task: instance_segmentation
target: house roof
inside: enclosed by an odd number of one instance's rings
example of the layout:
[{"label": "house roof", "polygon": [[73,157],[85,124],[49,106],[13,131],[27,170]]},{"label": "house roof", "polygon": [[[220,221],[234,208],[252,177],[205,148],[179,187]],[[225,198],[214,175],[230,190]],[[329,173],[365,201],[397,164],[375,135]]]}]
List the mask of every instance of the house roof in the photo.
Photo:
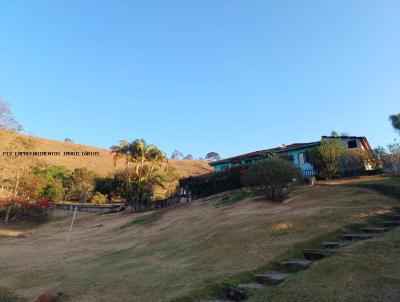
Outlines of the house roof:
[{"label": "house roof", "polygon": [[320,144],[320,141],[316,142],[304,143],[296,143],[288,145],[283,145],[278,147],[262,150],[257,151],[223,159],[218,161],[212,162],[209,164],[213,165],[231,162],[239,162],[243,160],[247,160],[259,158],[265,156],[267,152],[273,152],[280,153],[303,148],[315,146]]},{"label": "house roof", "polygon": [[322,139],[330,139],[334,138],[349,139],[359,139],[361,143],[366,150],[372,150],[372,149],[369,143],[367,138],[364,136],[322,136]]}]

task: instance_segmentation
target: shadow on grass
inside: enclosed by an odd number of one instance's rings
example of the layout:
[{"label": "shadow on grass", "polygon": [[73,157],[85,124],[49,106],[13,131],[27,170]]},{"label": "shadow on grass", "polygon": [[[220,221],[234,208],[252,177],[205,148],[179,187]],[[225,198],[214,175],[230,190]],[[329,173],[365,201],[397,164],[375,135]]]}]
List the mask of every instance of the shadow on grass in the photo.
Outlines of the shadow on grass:
[{"label": "shadow on grass", "polygon": [[377,180],[352,184],[349,185],[352,186],[364,188],[373,190],[383,194],[387,196],[395,198],[399,200],[400,198],[400,177],[396,176],[398,177],[394,177],[387,179]]},{"label": "shadow on grass", "polygon": [[234,204],[239,202],[247,198],[251,198],[253,197],[260,196],[260,194],[256,192],[251,192],[253,191],[248,192],[244,190],[236,194],[232,195],[225,196],[216,201],[214,204],[216,208],[233,205]]},{"label": "shadow on grass", "polygon": [[159,210],[148,214],[146,214],[136,218],[133,220],[121,226],[120,229],[124,229],[138,225],[144,225],[152,223],[158,220],[165,212],[164,210]]}]

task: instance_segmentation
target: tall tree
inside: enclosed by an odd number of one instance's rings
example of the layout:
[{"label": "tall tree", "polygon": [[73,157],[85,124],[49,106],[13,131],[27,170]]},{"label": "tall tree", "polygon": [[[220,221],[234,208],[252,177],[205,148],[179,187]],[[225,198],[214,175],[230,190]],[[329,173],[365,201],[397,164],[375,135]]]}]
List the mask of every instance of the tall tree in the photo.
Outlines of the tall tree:
[{"label": "tall tree", "polygon": [[389,120],[390,120],[394,129],[400,133],[400,113],[392,115],[389,116]]},{"label": "tall tree", "polygon": [[193,160],[193,158],[194,158],[192,154],[189,154],[187,155],[182,159],[187,160]]},{"label": "tall tree", "polygon": [[[24,151],[31,151],[34,149],[35,143],[33,139],[28,136],[22,135],[15,131],[3,130],[7,132],[8,141],[2,146],[7,153],[7,166],[3,167],[0,167],[0,170],[13,171],[10,175],[11,177],[4,180],[9,186],[8,193],[16,198],[20,193],[20,185],[24,180],[31,168],[35,166],[40,164],[40,160],[36,157],[32,156],[22,156],[17,152]],[[8,223],[9,214],[12,206],[9,206],[6,213],[5,219],[5,223]]]},{"label": "tall tree", "polygon": [[151,198],[155,186],[162,186],[162,174],[163,164],[167,162],[167,160],[164,153],[154,145],[148,145],[144,139],[138,139],[130,143],[126,141],[121,141],[119,145],[111,147],[114,158],[114,166],[121,158],[125,164],[125,170],[123,174],[125,178],[125,196],[133,207],[137,209],[143,205],[146,205]]},{"label": "tall tree", "polygon": [[220,157],[220,155],[216,152],[209,152],[208,154],[207,152],[206,158],[205,156],[206,160],[215,161],[222,159]]},{"label": "tall tree", "polygon": [[179,160],[183,158],[183,154],[178,150],[174,150],[172,154],[171,155],[171,159]]},{"label": "tall tree", "polygon": [[13,131],[19,131],[23,130],[23,128],[21,124],[14,119],[11,108],[9,103],[4,100],[0,98],[0,128]]},{"label": "tall tree", "polygon": [[94,187],[95,174],[91,171],[86,168],[76,168],[72,173],[69,182],[69,194],[80,201],[83,204],[93,195]]},{"label": "tall tree", "polygon": [[330,136],[334,137],[338,137],[339,135],[337,131],[333,130],[332,130],[330,134]]},{"label": "tall tree", "polygon": [[337,172],[339,168],[346,153],[346,149],[338,138],[333,138],[331,139],[322,140],[320,146],[317,147],[309,153],[310,162],[312,163],[318,174],[326,179],[332,178]]}]

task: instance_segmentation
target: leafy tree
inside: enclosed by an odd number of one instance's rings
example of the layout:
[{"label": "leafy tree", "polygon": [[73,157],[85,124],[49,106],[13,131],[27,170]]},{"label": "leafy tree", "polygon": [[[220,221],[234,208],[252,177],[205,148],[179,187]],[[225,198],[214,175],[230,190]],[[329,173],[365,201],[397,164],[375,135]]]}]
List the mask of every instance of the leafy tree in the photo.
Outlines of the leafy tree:
[{"label": "leafy tree", "polygon": [[92,197],[94,189],[94,184],[95,174],[91,171],[86,168],[78,168],[73,171],[69,180],[68,179],[69,184],[68,189],[69,196],[79,201],[83,204],[90,198]]},{"label": "leafy tree", "polygon": [[276,201],[282,201],[290,191],[294,183],[294,179],[301,179],[301,171],[295,164],[287,160],[275,157],[269,158],[250,165],[244,176],[244,182],[247,186],[255,188],[256,190],[260,190],[270,199]]},{"label": "leafy tree", "polygon": [[187,160],[193,160],[193,158],[194,158],[192,154],[189,154],[187,155],[182,159]]},{"label": "leafy tree", "polygon": [[390,120],[394,129],[400,133],[400,113],[392,115],[389,116],[389,120]]},{"label": "leafy tree", "polygon": [[62,166],[38,166],[32,168],[21,181],[21,195],[31,198],[45,198],[57,202],[63,199],[68,180],[72,172],[66,168]]},{"label": "leafy tree", "polygon": [[171,158],[172,159],[178,160],[183,158],[183,155],[180,151],[176,150],[172,153]]},{"label": "leafy tree", "polygon": [[19,195],[28,198],[37,198],[42,197],[43,188],[44,189],[48,182],[45,176],[45,175],[37,173],[36,174],[35,167],[26,172],[25,176],[21,179],[19,187],[20,187],[19,191]]},{"label": "leafy tree", "polygon": [[120,195],[120,189],[118,181],[118,179],[115,175],[109,174],[108,176],[104,177],[99,177],[95,178],[95,191],[107,196],[109,201],[110,202],[111,202],[113,197],[121,196]]},{"label": "leafy tree", "polygon": [[47,184],[43,189],[41,193],[41,196],[45,198],[54,202],[59,202],[63,199],[65,190],[64,189],[63,184],[61,180],[56,178],[47,183]]},{"label": "leafy tree", "polygon": [[[13,172],[11,177],[4,179],[4,181],[8,186],[7,190],[9,195],[16,197],[20,195],[23,190],[21,186],[28,174],[31,168],[41,163],[38,157],[24,156],[19,156],[15,154],[20,151],[32,151],[35,145],[35,143],[32,137],[22,135],[15,131],[19,127],[10,127],[14,123],[6,117],[0,117],[0,131],[6,132],[7,142],[1,142],[3,148],[12,155],[7,156],[7,161],[5,167],[0,167],[0,171],[10,169],[8,170]],[[9,207],[5,216],[5,223],[8,223],[9,215],[12,207]]]},{"label": "leafy tree", "polygon": [[317,172],[320,176],[326,179],[331,179],[338,171],[341,165],[343,159],[346,153],[346,149],[345,148],[339,139],[334,138],[322,140],[320,145],[313,150],[309,152],[309,157],[310,161],[313,165]]},{"label": "leafy tree", "polygon": [[162,172],[161,178],[163,185],[163,187],[166,191],[166,197],[168,197],[172,195],[176,190],[178,185],[179,175],[175,168],[171,167],[168,164],[168,166],[163,173]]},{"label": "leafy tree", "polygon": [[333,130],[332,130],[330,134],[330,136],[334,137],[338,137],[339,135],[337,131]]},{"label": "leafy tree", "polygon": [[383,166],[383,160],[386,154],[386,151],[384,147],[380,146],[377,147],[372,150],[372,156],[373,160],[372,162],[372,166],[374,170],[381,169]]},{"label": "leafy tree", "polygon": [[206,158],[205,156],[206,160],[212,161],[216,161],[221,159],[219,154],[216,152],[209,152],[208,154],[207,152]]}]

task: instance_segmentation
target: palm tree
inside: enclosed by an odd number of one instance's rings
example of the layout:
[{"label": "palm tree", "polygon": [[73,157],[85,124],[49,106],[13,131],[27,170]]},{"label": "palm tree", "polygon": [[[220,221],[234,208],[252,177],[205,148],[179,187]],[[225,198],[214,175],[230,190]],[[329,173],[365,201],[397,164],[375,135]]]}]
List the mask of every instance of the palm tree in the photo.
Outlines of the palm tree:
[{"label": "palm tree", "polygon": [[154,145],[148,145],[144,139],[138,139],[130,143],[127,141],[120,141],[120,144],[110,148],[114,154],[113,162],[115,167],[119,160],[124,159],[127,181],[127,189],[130,201],[137,210],[142,204],[147,204],[147,201],[151,198],[150,194],[155,186],[162,186],[161,177],[161,170],[163,165],[167,160],[164,153]]}]

